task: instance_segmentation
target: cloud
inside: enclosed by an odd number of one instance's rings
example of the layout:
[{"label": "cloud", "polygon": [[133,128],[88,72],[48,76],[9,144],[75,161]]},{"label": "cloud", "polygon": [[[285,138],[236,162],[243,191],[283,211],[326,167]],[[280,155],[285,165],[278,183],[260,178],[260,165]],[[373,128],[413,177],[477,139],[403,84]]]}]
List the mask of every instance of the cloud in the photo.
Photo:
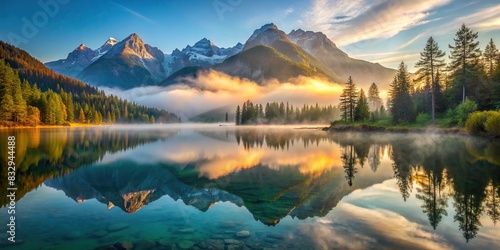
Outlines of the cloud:
[{"label": "cloud", "polygon": [[408,54],[400,55],[378,59],[373,60],[373,62],[376,62],[381,64],[388,63],[400,63],[401,61],[405,61],[405,65],[406,63],[408,65],[407,61],[410,61],[417,60],[420,56],[419,52],[414,54]]},{"label": "cloud", "polygon": [[427,33],[425,32],[423,33],[421,33],[417,35],[411,39],[407,42],[403,44],[397,48],[396,49],[396,50],[400,51],[399,50],[407,47],[412,44],[416,41],[425,36],[427,36]]},{"label": "cloud", "polygon": [[133,15],[150,23],[155,24],[157,23],[153,20],[149,18],[148,18],[141,14],[135,11],[120,4],[114,2],[110,2],[113,4],[121,8],[127,12]]},{"label": "cloud", "polygon": [[321,105],[337,105],[340,94],[343,87],[335,83],[324,81],[320,79],[303,77],[301,76],[282,83],[275,80],[270,80],[261,84],[256,83],[249,80],[231,76],[215,71],[211,70],[204,73],[199,74],[198,78],[191,77],[182,79],[182,83],[167,87],[152,86],[150,87],[140,87],[123,91],[115,89],[102,88],[108,94],[113,94],[118,96],[138,103],[144,105],[162,108],[180,115],[183,120],[198,114],[220,107],[230,105],[235,107],[247,100],[251,100],[257,103],[289,101],[293,105],[313,104],[317,103]]},{"label": "cloud", "polygon": [[305,24],[307,29],[321,30],[333,39],[339,46],[343,46],[365,40],[381,38],[389,38],[394,36],[403,31],[432,21],[427,18],[432,15],[428,12],[437,7],[448,4],[451,0],[424,0],[420,1],[408,0],[395,1],[387,0],[376,1],[364,0],[342,1],[315,0],[311,9],[304,14],[301,23]]}]

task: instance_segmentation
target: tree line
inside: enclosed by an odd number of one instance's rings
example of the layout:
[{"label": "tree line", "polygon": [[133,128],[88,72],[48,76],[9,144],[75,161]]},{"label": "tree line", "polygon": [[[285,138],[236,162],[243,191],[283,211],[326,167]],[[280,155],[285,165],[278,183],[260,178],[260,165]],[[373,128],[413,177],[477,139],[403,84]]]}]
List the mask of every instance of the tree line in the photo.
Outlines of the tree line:
[{"label": "tree line", "polygon": [[254,104],[252,101],[248,100],[241,105],[243,106],[238,105],[236,109],[236,125],[261,124],[283,124],[306,123],[327,123],[339,116],[339,112],[337,108],[331,105],[325,106],[319,106],[316,102],[316,105],[308,105],[304,104],[302,107],[292,105],[288,102],[267,102],[264,107],[262,104]]},{"label": "tree line", "polygon": [[[492,38],[482,52],[479,47],[478,34],[463,24],[457,32],[455,36],[453,45],[449,44],[450,52],[450,63],[446,64],[444,60],[446,53],[442,51],[433,37],[429,37],[416,65],[417,70],[412,80],[405,63],[401,62],[390,86],[387,107],[393,124],[417,123],[428,124],[436,123],[437,118],[441,118],[441,124],[451,126],[458,125],[463,126],[469,114],[477,110],[489,110],[500,109],[500,54]],[[340,99],[341,120],[349,122],[384,119],[389,118],[386,114],[375,83],[370,87],[368,99],[365,95],[363,90],[358,91],[352,79],[349,76]]]},{"label": "tree line", "polygon": [[[76,80],[56,74],[49,70],[38,61],[25,52],[0,41],[0,125],[7,126],[15,126],[19,125],[34,126],[39,124],[62,125],[74,122],[98,124],[105,123],[133,123],[180,122],[180,118],[174,114],[167,111],[135,104],[112,95],[107,97],[104,92]],[[42,82],[41,87],[37,81]]]}]

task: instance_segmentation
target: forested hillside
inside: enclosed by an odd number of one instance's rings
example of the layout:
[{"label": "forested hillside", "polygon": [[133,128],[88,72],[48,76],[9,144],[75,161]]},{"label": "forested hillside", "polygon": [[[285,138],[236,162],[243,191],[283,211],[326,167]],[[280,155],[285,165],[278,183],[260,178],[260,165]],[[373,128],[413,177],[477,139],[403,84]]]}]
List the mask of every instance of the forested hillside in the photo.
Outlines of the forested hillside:
[{"label": "forested hillside", "polygon": [[180,118],[174,114],[163,110],[130,103],[115,96],[107,96],[103,92],[80,81],[57,74],[47,68],[39,61],[32,57],[26,52],[8,44],[0,41],[0,123],[4,126],[26,125],[31,126],[40,124],[61,125],[74,122],[98,124],[103,123],[153,123],[160,122],[164,123],[175,122],[180,122]]}]

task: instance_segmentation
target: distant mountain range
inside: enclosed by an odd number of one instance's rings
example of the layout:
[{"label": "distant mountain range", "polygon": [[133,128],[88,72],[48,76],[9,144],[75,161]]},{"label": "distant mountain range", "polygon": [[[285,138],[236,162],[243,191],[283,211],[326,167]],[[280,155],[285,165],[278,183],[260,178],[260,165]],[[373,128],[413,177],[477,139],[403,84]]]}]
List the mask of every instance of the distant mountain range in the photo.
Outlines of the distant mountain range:
[{"label": "distant mountain range", "polygon": [[119,42],[111,37],[100,48],[93,50],[82,44],[69,54],[68,58],[46,63],[46,66],[57,72],[71,77],[75,77],[91,85],[127,89],[142,86],[175,84],[180,78],[188,76],[197,76],[200,70],[209,69],[223,72],[229,75],[248,79],[261,83],[267,80],[274,79],[285,81],[298,76],[309,76],[325,78],[335,82],[344,83],[350,75],[358,83],[365,87],[375,81],[380,86],[388,86],[396,71],[371,62],[351,58],[334,44],[327,36],[320,32],[304,31],[300,29],[287,34],[271,23],[263,26],[255,31],[244,44],[239,43],[229,48],[220,48],[208,39],[203,38],[192,46],[188,45],[182,50],[176,49],[170,54],[165,54],[157,48],[143,42],[141,38],[135,33]]}]

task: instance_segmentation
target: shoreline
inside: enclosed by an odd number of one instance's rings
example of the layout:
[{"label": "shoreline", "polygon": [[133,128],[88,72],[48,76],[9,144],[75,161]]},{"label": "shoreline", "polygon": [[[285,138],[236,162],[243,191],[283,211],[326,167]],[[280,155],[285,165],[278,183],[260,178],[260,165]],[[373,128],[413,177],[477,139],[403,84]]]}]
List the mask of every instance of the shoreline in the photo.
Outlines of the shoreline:
[{"label": "shoreline", "polygon": [[332,133],[335,132],[364,132],[369,133],[373,132],[392,133],[406,134],[410,133],[425,134],[431,134],[454,135],[468,136],[479,137],[483,137],[470,135],[464,128],[459,128],[455,127],[451,128],[443,128],[428,126],[430,127],[387,127],[368,125],[333,125],[335,126],[326,127],[321,130]]},{"label": "shoreline", "polygon": [[115,124],[87,124],[75,123],[71,123],[68,125],[46,125],[26,126],[14,126],[10,127],[0,126],[0,130],[19,129],[37,129],[56,128],[68,128],[85,127],[89,127],[106,126],[110,126]]}]

